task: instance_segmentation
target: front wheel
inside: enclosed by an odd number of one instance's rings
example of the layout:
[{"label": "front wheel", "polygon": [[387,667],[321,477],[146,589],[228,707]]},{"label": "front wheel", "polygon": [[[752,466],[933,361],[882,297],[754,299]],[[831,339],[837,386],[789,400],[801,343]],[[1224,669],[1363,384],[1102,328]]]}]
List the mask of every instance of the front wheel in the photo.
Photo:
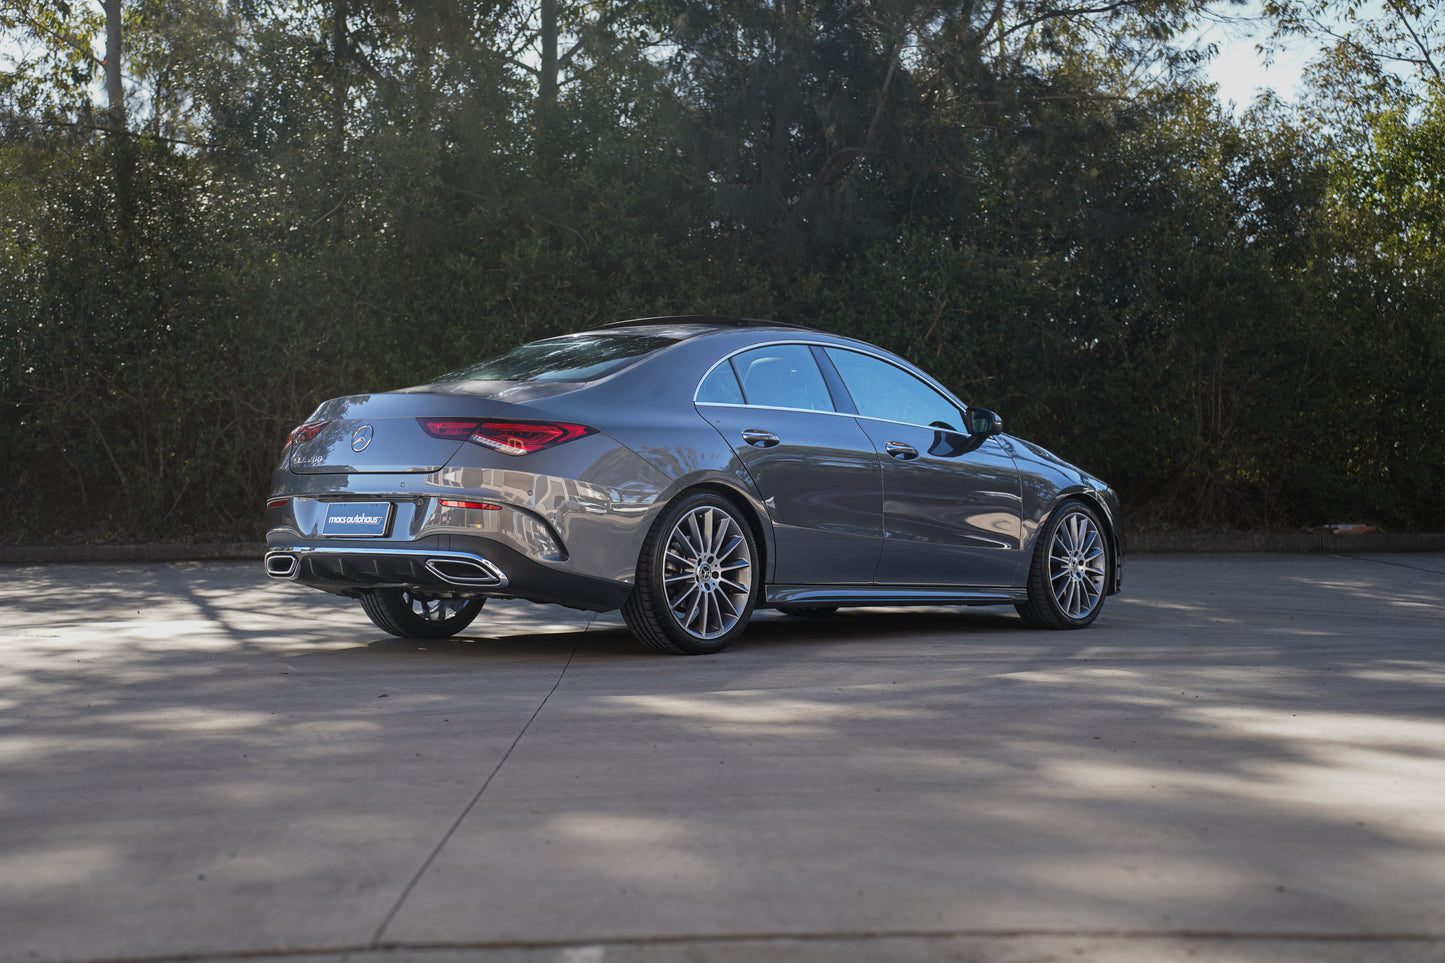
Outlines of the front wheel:
[{"label": "front wheel", "polygon": [[1034,627],[1058,629],[1082,628],[1093,622],[1101,610],[1106,593],[1110,562],[1101,524],[1095,512],[1081,502],[1071,501],[1063,504],[1043,527],[1036,542],[1028,583],[1028,601],[1016,605],[1016,609],[1026,622]]},{"label": "front wheel", "polygon": [[467,627],[479,614],[485,603],[485,599],[458,599],[436,598],[415,594],[405,589],[372,589],[361,595],[360,602],[369,619],[379,628],[397,637],[435,639],[453,636]]},{"label": "front wheel", "polygon": [[641,642],[659,651],[675,654],[699,654],[721,651],[744,632],[753,610],[760,582],[755,563],[757,552],[752,530],[738,508],[717,495],[701,492],[681,498],[665,510],[645,540],[639,559],[634,589],[621,611],[629,628]]}]

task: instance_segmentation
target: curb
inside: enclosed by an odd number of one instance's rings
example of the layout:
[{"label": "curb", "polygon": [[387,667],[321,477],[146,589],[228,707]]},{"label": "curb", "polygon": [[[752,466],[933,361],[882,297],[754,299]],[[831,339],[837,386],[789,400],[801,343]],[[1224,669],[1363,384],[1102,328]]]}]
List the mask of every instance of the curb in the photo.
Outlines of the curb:
[{"label": "curb", "polygon": [[157,543],[134,545],[112,544],[80,545],[20,546],[0,545],[0,563],[39,564],[77,562],[146,562],[199,561],[234,559],[262,559],[266,544],[259,542],[238,542],[234,543]]},{"label": "curb", "polygon": [[[1151,533],[1128,533],[1126,542],[1129,555],[1176,553],[1202,554],[1221,553],[1313,553],[1336,554],[1382,553],[1445,553],[1445,533],[1399,534],[1380,533],[1340,535],[1324,532],[1311,533],[1182,535]],[[178,543],[23,546],[0,545],[0,564],[171,562],[223,560],[260,560],[266,552],[264,542],[234,542],[230,543]]]},{"label": "curb", "polygon": [[1171,553],[1329,553],[1336,554],[1445,552],[1445,533],[1379,533],[1338,535],[1328,532],[1256,534],[1243,533],[1221,534],[1180,534],[1138,533],[1128,534],[1126,543],[1129,554]]}]

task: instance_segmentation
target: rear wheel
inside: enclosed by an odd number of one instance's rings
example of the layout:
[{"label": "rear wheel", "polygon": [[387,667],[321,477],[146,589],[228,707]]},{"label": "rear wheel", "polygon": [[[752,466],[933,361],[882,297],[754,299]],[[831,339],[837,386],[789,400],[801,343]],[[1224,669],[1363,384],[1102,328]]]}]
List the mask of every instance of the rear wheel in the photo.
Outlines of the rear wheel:
[{"label": "rear wheel", "polygon": [[1109,558],[1102,527],[1095,512],[1083,503],[1072,501],[1063,504],[1044,526],[1036,543],[1028,583],[1028,601],[1015,606],[1026,622],[1035,627],[1059,629],[1083,628],[1096,619],[1103,605],[1109,573]]},{"label": "rear wheel", "polygon": [[457,599],[437,598],[415,594],[405,589],[373,589],[361,595],[360,602],[367,615],[376,626],[393,635],[404,638],[443,638],[453,636],[467,627],[479,614],[485,603],[485,599]]},{"label": "rear wheel", "polygon": [[675,654],[699,654],[721,651],[743,633],[754,608],[759,581],[755,570],[756,548],[751,530],[738,508],[719,496],[701,492],[684,497],[665,510],[645,540],[639,559],[634,589],[621,610],[627,625],[638,639],[655,650]]}]

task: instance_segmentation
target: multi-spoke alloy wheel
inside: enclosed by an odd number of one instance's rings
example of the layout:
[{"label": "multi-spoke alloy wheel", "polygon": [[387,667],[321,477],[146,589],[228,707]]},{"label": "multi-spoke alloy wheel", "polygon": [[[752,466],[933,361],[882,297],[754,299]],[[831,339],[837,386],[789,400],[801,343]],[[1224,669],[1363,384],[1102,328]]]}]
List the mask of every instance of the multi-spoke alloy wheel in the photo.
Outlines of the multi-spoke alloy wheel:
[{"label": "multi-spoke alloy wheel", "polygon": [[642,641],[662,651],[691,654],[719,651],[741,634],[750,617],[756,596],[755,547],[751,531],[735,506],[718,496],[702,493],[688,496],[666,510],[644,544],[634,591],[622,611],[629,626]]},{"label": "multi-spoke alloy wheel", "polygon": [[1105,552],[1098,527],[1089,516],[1081,512],[1070,512],[1056,529],[1049,549],[1049,576],[1054,597],[1063,613],[1073,619],[1084,618],[1094,611],[1103,595],[1105,568]]},{"label": "multi-spoke alloy wheel", "polygon": [[391,634],[405,638],[443,638],[452,636],[468,626],[477,616],[485,603],[485,599],[453,599],[419,596],[405,589],[376,589],[363,594],[360,599],[363,609],[374,624]]},{"label": "multi-spoke alloy wheel", "polygon": [[724,635],[736,625],[749,601],[752,577],[752,554],[740,526],[726,510],[709,505],[690,510],[674,525],[666,543],[663,588],[672,615],[686,632],[699,639],[712,640]]},{"label": "multi-spoke alloy wheel", "polygon": [[1025,620],[1034,626],[1054,628],[1080,628],[1092,622],[1101,610],[1107,588],[1109,557],[1100,523],[1093,510],[1078,502],[1067,502],[1051,518],[1040,534],[1035,551],[1028,584],[1029,600],[1016,606]]}]

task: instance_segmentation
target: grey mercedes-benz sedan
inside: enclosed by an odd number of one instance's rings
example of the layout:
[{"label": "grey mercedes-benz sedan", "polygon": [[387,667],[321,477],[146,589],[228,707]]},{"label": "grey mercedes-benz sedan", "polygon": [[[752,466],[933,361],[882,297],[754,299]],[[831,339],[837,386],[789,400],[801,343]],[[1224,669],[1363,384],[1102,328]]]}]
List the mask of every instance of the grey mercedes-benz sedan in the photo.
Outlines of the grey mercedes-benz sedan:
[{"label": "grey mercedes-benz sedan", "polygon": [[841,606],[1013,604],[1028,625],[1077,629],[1095,621],[1107,596],[1119,592],[1124,551],[1117,498],[1107,485],[1035,445],[1005,434],[996,413],[966,405],[917,367],[873,345],[807,328],[746,319],[677,317],[626,322],[527,344],[417,387],[326,400],[287,440],[267,508],[267,573],[358,600],[377,627],[401,637],[446,637],[466,629],[490,597],[513,597],[598,611],[619,609],[639,640],[666,653],[718,652],[741,635],[757,607],[821,616]]}]

